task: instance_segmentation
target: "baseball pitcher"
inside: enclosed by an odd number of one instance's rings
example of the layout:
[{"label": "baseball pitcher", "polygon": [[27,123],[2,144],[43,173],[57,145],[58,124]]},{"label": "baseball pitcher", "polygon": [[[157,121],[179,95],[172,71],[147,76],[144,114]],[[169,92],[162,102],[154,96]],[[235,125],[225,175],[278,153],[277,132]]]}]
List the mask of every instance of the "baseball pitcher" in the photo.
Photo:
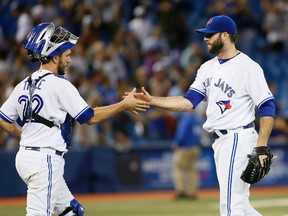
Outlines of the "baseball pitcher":
[{"label": "baseball pitcher", "polygon": [[[213,59],[209,60],[200,66],[197,72],[197,77],[184,96],[166,97],[160,97],[152,96],[142,87],[143,94],[136,96],[151,103],[150,105],[163,109],[173,111],[180,111],[184,112],[191,111],[203,100],[207,101],[207,109],[206,111],[207,119],[203,126],[205,130],[210,133],[214,141],[212,147],[214,151],[214,156],[218,180],[220,188],[220,212],[221,216],[257,216],[262,215],[249,204],[249,192],[250,184],[255,183],[267,174],[271,164],[272,154],[267,146],[268,141],[274,122],[275,111],[274,98],[266,82],[262,68],[255,62],[245,54],[236,49],[235,45],[237,30],[236,24],[230,17],[221,15],[213,17],[209,19],[205,28],[197,29],[196,32],[203,34],[206,45],[209,52],[216,55]],[[258,134],[254,128],[255,112],[256,105],[260,111],[260,128]],[[249,158],[249,165],[248,162],[247,154]]]}]

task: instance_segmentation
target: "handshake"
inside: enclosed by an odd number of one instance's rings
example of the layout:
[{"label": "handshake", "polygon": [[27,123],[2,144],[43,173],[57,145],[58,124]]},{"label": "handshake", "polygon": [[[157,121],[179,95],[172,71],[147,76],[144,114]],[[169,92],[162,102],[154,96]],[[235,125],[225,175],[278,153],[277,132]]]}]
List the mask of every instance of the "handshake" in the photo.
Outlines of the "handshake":
[{"label": "handshake", "polygon": [[141,92],[136,92],[136,88],[135,88],[130,92],[125,92],[124,96],[122,96],[123,100],[119,103],[122,103],[123,105],[123,109],[126,110],[133,112],[133,113],[138,115],[139,113],[137,112],[141,111],[145,112],[148,108],[150,108],[151,95],[146,91],[144,87],[142,87],[141,90]]},{"label": "handshake", "polygon": [[165,97],[153,96],[148,93],[145,89],[146,88],[142,87],[140,92],[136,92],[136,88],[135,88],[130,92],[126,92],[124,96],[123,97],[124,99],[119,103],[123,103],[124,107],[122,107],[122,109],[131,111],[136,114],[138,114],[138,111],[145,111],[152,106],[153,106],[159,109],[176,112],[189,112],[193,110],[194,106],[191,101],[186,98],[182,96],[173,96]]}]

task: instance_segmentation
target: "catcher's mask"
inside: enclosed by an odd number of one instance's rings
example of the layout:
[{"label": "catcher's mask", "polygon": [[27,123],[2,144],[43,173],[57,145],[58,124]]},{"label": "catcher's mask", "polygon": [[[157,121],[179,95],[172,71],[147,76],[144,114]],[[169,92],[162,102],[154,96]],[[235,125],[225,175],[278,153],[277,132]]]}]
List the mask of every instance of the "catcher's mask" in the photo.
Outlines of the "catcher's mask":
[{"label": "catcher's mask", "polygon": [[72,48],[76,44],[79,37],[76,36],[67,30],[60,26],[56,28],[53,23],[41,23],[33,29],[27,37],[23,44],[24,48],[28,50],[28,55],[32,57],[32,61],[40,61],[41,63],[45,63],[49,62],[50,58],[60,54],[67,50]]}]

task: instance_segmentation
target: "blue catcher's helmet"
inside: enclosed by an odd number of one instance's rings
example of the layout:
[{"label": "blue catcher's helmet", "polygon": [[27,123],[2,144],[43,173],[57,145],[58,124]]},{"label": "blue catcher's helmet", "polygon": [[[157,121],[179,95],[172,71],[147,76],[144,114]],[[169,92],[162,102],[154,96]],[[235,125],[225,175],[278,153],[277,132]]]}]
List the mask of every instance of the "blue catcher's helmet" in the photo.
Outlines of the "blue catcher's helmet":
[{"label": "blue catcher's helmet", "polygon": [[28,54],[33,58],[33,61],[39,61],[42,63],[47,63],[51,57],[58,55],[62,53],[66,50],[71,48],[77,43],[78,37],[73,34],[62,27],[55,28],[55,25],[52,23],[41,23],[32,30],[24,42],[24,48],[28,50]]}]

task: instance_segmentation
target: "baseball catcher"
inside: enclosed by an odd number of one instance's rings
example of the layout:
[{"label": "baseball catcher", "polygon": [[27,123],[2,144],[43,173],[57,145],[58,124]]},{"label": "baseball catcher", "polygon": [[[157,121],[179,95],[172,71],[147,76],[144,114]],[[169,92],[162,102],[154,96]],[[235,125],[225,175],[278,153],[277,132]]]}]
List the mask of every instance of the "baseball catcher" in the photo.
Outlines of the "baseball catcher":
[{"label": "baseball catcher", "polygon": [[[252,152],[252,153],[247,155],[248,159],[248,163],[244,171],[242,172],[241,179],[247,183],[252,184],[259,182],[264,176],[268,174],[270,167],[272,163],[273,154],[271,152],[269,147],[265,146],[258,146],[260,147],[255,147]],[[266,155],[267,157],[263,159],[263,167],[261,164],[259,159],[259,155]]]}]

